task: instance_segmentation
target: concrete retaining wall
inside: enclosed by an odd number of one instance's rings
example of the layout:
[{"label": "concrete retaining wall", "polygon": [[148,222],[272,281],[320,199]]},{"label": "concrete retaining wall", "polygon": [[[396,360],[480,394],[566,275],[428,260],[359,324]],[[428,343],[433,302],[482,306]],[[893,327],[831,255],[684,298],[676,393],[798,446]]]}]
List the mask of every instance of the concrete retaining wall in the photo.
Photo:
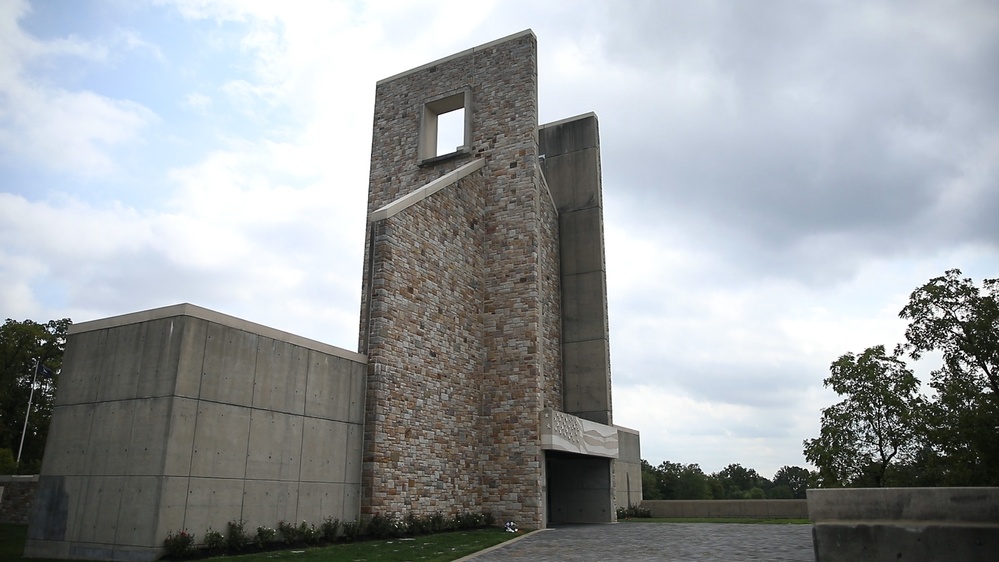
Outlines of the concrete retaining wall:
[{"label": "concrete retaining wall", "polygon": [[761,518],[784,519],[803,519],[808,517],[808,509],[805,500],[644,500],[640,506],[650,510],[653,517],[674,518]]},{"label": "concrete retaining wall", "polygon": [[819,562],[843,562],[859,560],[954,561],[995,561],[999,555],[999,488],[881,488],[877,489],[820,489],[807,491],[809,515],[812,521],[816,557]]}]

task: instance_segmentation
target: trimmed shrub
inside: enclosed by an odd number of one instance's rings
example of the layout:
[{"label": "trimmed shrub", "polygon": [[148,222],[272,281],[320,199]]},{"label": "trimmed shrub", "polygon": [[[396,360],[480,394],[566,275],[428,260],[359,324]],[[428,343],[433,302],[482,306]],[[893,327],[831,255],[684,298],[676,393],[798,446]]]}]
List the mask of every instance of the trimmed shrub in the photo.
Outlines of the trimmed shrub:
[{"label": "trimmed shrub", "polygon": [[263,526],[258,526],[256,530],[256,543],[259,548],[265,548],[269,543],[274,542],[277,534],[276,530],[274,529]]},{"label": "trimmed shrub", "polygon": [[638,506],[632,506],[627,508],[619,507],[616,511],[618,519],[643,518],[652,518],[651,510],[646,508],[642,508]]},{"label": "trimmed shrub", "polygon": [[226,548],[229,553],[237,552],[245,548],[250,543],[250,538],[245,529],[246,520],[232,520],[227,523]]},{"label": "trimmed shrub", "polygon": [[210,529],[205,533],[204,544],[205,549],[213,553],[223,552],[226,544],[225,538],[220,531]]},{"label": "trimmed shrub", "polygon": [[403,535],[404,524],[396,519],[394,515],[383,515],[377,512],[367,523],[365,530],[367,534],[373,538],[378,539],[394,538]]},{"label": "trimmed shrub", "polygon": [[170,531],[165,539],[163,544],[166,552],[165,553],[166,557],[173,559],[183,559],[194,553],[194,535],[182,530],[176,533]]},{"label": "trimmed shrub", "polygon": [[277,525],[277,529],[282,541],[286,544],[293,545],[300,543],[302,539],[299,529],[296,525],[283,521],[279,521]]},{"label": "trimmed shrub", "polygon": [[341,524],[339,520],[331,517],[326,517],[321,525],[320,530],[321,536],[323,541],[331,543],[335,541]]},{"label": "trimmed shrub", "polygon": [[321,530],[314,525],[308,525],[304,520],[300,525],[298,531],[302,541],[309,545],[317,545],[321,543],[323,536]]}]

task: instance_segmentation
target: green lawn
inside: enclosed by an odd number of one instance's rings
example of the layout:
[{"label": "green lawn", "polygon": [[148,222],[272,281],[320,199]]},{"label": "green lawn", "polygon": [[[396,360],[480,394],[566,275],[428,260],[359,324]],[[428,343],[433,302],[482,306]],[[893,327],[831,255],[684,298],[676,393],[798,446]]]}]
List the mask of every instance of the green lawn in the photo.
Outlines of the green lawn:
[{"label": "green lawn", "polygon": [[[227,556],[209,560],[220,560],[244,562],[271,562],[275,560],[293,560],[297,562],[330,561],[400,562],[409,560],[414,561],[442,562],[451,561],[522,535],[504,532],[501,528],[449,532],[412,538],[361,542],[317,548],[274,551],[238,556]],[[27,526],[0,524],[0,560],[10,561],[59,562],[23,558],[22,554],[27,531]]]},{"label": "green lawn", "polygon": [[0,560],[8,561],[31,560],[35,562],[58,562],[44,559],[27,559],[22,557],[25,542],[27,533],[27,526],[23,525],[7,524],[0,524]]}]

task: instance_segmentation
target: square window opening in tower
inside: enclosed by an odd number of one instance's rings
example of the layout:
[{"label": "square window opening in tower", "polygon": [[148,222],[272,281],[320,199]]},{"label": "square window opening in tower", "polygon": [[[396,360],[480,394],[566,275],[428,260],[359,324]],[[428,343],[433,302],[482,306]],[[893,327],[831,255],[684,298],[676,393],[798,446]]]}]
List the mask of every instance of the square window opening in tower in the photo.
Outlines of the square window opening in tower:
[{"label": "square window opening in tower", "polygon": [[458,92],[444,95],[427,102],[423,106],[421,118],[418,152],[420,163],[425,164],[437,159],[470,152],[471,110],[471,93],[468,89]]}]

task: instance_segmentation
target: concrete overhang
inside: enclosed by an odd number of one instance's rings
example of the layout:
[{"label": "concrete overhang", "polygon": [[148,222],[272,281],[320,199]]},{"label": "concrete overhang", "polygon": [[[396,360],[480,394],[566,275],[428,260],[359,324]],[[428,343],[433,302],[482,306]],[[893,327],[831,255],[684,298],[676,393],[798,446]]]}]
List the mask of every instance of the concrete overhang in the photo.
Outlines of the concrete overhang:
[{"label": "concrete overhang", "polygon": [[618,459],[619,451],[618,428],[587,420],[562,412],[548,408],[543,410],[541,414],[541,441],[542,449]]}]

